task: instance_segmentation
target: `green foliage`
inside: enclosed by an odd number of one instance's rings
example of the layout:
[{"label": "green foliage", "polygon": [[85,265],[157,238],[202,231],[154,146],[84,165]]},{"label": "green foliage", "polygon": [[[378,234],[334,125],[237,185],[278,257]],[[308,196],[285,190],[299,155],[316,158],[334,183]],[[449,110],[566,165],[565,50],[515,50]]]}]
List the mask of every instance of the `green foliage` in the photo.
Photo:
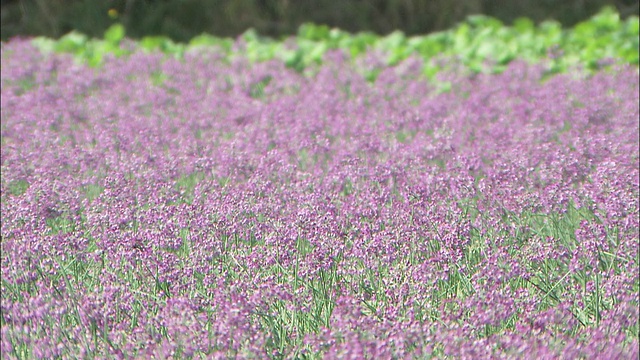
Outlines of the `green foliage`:
[{"label": "green foliage", "polygon": [[74,232],[76,228],[76,224],[72,220],[67,217],[63,215],[58,215],[54,213],[46,219],[46,223],[49,228],[51,234],[57,234],[61,233],[64,234]]},{"label": "green foliage", "polygon": [[95,199],[99,197],[99,196],[103,191],[104,189],[105,188],[97,184],[90,184],[84,187],[85,197],[91,202]]},{"label": "green foliage", "polygon": [[526,14],[537,23],[551,16],[568,27],[593,15],[601,6],[614,3],[624,16],[638,14],[637,6],[623,4],[629,1],[593,0],[538,1],[534,0],[506,1],[426,0],[343,1],[325,0],[304,1],[276,0],[121,0],[114,1],[94,0],[21,0],[3,2],[2,41],[18,35],[48,36],[57,38],[73,29],[93,37],[102,35],[107,27],[118,21],[124,25],[128,34],[136,38],[148,35],[164,35],[176,41],[186,41],[203,32],[224,36],[236,37],[246,29],[253,26],[260,33],[276,37],[295,33],[300,23],[307,22],[324,23],[348,30],[368,29],[379,34],[385,34],[399,29],[409,34],[423,34],[449,28],[470,14],[488,14],[509,23],[519,14]]},{"label": "green foliage", "polygon": [[28,182],[24,180],[16,180],[8,184],[8,192],[12,195],[20,195],[24,194],[27,190],[29,186]]},{"label": "green foliage", "polygon": [[119,46],[125,35],[123,25],[117,24],[110,27],[104,34],[104,40],[89,39],[86,35],[73,31],[65,35],[56,41],[49,39],[40,37],[33,39],[33,44],[45,52],[71,53],[75,55],[79,60],[84,61],[89,65],[95,67],[101,64],[105,55],[110,54],[117,56],[121,56],[128,52]]},{"label": "green foliage", "polygon": [[173,42],[168,38],[160,36],[148,36],[141,39],[139,43],[141,48],[148,52],[155,51],[160,51],[164,53],[173,55],[178,58],[183,56],[184,52],[184,46]]},{"label": "green foliage", "polygon": [[120,42],[124,37],[125,33],[125,29],[123,25],[119,24],[116,24],[112,26],[106,31],[104,35],[104,39],[109,43],[116,45],[118,45]]},{"label": "green foliage", "polygon": [[[341,30],[322,25],[307,23],[301,25],[295,38],[284,41],[261,36],[252,28],[239,37],[244,48],[242,55],[255,62],[277,59],[283,61],[287,66],[300,72],[313,65],[321,63],[328,50],[341,49],[353,58],[373,49],[386,55],[386,65],[393,66],[411,56],[419,56],[425,60],[424,75],[432,79],[443,67],[430,60],[446,57],[455,57],[472,72],[500,73],[512,61],[517,59],[533,62],[548,61],[550,74],[564,72],[573,67],[580,66],[595,71],[606,65],[609,60],[614,59],[637,66],[639,62],[638,17],[630,17],[623,22],[613,8],[604,8],[600,13],[568,30],[564,30],[558,22],[546,21],[537,26],[529,19],[521,18],[514,21],[513,26],[506,26],[497,19],[481,15],[472,16],[452,29],[423,36],[406,37],[400,30],[383,37],[370,33],[351,34]],[[77,32],[72,32],[55,41],[44,38],[34,38],[34,44],[45,51],[71,53],[92,66],[99,66],[105,54],[110,53],[120,57],[134,50],[126,50],[120,45],[125,35],[125,27],[120,24],[114,24],[104,33],[104,40],[92,39]],[[234,57],[233,40],[228,38],[219,38],[204,34],[194,38],[187,44],[176,43],[164,36],[150,36],[142,38],[135,46],[146,51],[158,51],[180,58],[188,51],[204,48],[220,52],[227,57]],[[363,75],[372,83],[377,77],[379,70],[374,69]],[[252,90],[252,96],[260,97],[265,83]]]},{"label": "green foliage", "polygon": [[259,81],[251,85],[249,93],[252,98],[262,98],[264,95],[264,90],[266,86],[270,83],[273,78],[271,75],[268,75],[264,77]]},{"label": "green foliage", "polygon": [[178,202],[183,202],[191,204],[194,199],[194,190],[197,184],[204,179],[205,175],[201,172],[195,172],[181,177],[176,181],[175,188],[180,194],[180,201]]}]

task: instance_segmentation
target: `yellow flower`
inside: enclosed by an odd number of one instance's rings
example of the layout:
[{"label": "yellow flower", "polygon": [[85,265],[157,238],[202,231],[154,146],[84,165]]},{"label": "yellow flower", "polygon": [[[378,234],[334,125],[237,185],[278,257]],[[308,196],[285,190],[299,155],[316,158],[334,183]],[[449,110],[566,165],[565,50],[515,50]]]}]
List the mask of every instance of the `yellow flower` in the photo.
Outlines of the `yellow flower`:
[{"label": "yellow flower", "polygon": [[116,19],[118,16],[119,15],[117,10],[112,8],[108,10],[108,16],[113,19]]}]

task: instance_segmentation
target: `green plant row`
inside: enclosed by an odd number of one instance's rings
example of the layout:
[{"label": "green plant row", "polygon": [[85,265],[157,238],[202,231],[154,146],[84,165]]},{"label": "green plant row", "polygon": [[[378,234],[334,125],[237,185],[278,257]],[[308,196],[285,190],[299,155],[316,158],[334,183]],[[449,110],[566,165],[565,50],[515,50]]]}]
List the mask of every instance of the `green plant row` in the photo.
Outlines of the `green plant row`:
[{"label": "green plant row", "polygon": [[[394,65],[412,55],[418,55],[425,59],[425,75],[432,77],[443,67],[429,60],[440,57],[455,57],[473,72],[501,72],[507,64],[516,59],[535,62],[551,58],[551,72],[558,73],[579,65],[590,70],[598,70],[614,59],[638,66],[639,60],[639,17],[630,17],[623,21],[613,8],[604,8],[598,14],[570,29],[563,29],[558,22],[548,21],[535,25],[531,20],[524,18],[517,19],[512,26],[505,26],[500,20],[480,15],[471,16],[452,29],[423,36],[406,37],[402,32],[397,31],[383,37],[367,32],[353,34],[323,25],[305,24],[299,28],[297,36],[292,39],[272,39],[258,35],[252,28],[239,37],[242,48],[242,55],[252,61],[282,60],[290,67],[300,71],[315,63],[321,63],[325,53],[332,49],[342,49],[354,58],[372,49],[379,51],[384,55],[387,65]],[[230,38],[220,38],[205,34],[195,37],[187,44],[173,42],[169,38],[153,36],[143,38],[132,47],[121,46],[126,34],[123,25],[115,24],[106,31],[103,39],[90,39],[79,32],[72,32],[57,40],[40,37],[32,41],[44,51],[72,53],[92,66],[100,65],[105,54],[126,55],[138,47],[150,51],[159,51],[179,57],[191,49],[202,47],[214,47],[230,58],[238,54],[237,41]]]}]

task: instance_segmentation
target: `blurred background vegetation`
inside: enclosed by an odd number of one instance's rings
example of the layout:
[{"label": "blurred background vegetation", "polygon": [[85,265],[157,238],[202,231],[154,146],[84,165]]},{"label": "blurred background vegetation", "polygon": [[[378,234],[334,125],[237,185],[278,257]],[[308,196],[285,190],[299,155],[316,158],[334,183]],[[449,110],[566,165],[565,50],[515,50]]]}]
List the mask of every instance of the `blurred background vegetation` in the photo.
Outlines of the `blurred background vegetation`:
[{"label": "blurred background vegetation", "polygon": [[92,37],[101,37],[109,26],[115,23],[122,23],[126,29],[127,36],[134,38],[152,35],[164,35],[175,41],[184,42],[202,33],[218,36],[234,37],[253,27],[259,34],[277,37],[295,34],[300,24],[307,22],[337,27],[350,32],[369,31],[379,34],[385,34],[398,29],[409,35],[424,34],[449,28],[472,14],[483,14],[497,18],[507,24],[519,17],[527,17],[536,22],[553,19],[568,27],[592,16],[605,6],[615,7],[623,19],[631,15],[639,15],[639,0],[89,0],[1,0],[1,37],[3,41],[16,36],[45,36],[57,38],[75,29]]}]

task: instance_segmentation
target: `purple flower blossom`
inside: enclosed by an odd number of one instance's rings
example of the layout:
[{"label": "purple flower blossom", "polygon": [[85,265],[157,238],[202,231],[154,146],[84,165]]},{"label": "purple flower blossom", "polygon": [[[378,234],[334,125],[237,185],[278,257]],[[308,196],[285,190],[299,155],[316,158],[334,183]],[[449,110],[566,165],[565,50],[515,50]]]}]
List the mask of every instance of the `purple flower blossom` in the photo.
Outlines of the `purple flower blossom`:
[{"label": "purple flower blossom", "polygon": [[421,77],[421,61],[413,58],[392,68],[383,68],[381,55],[372,52],[355,64],[341,52],[331,53],[305,76],[276,61],[252,64],[241,56],[228,60],[205,50],[186,54],[184,61],[138,51],[127,57],[109,58],[101,69],[90,69],[61,54],[42,55],[26,42],[17,40],[2,45],[1,150],[2,241],[1,350],[3,357],[112,357],[295,358],[303,355],[316,358],[638,358],[639,211],[640,179],[637,68],[617,68],[583,77],[580,71],[543,80],[544,67],[514,62],[503,74],[468,76],[452,71],[441,74],[453,91],[441,92]]}]

